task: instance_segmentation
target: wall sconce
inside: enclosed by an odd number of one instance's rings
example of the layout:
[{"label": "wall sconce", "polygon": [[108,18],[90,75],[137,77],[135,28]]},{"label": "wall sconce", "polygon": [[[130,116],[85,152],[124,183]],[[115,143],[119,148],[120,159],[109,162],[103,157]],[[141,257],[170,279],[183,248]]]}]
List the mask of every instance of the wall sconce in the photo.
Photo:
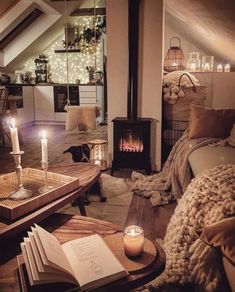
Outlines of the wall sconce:
[{"label": "wall sconce", "polygon": [[107,169],[108,165],[108,158],[107,160],[108,153],[107,144],[107,140],[95,139],[97,140],[92,140],[87,143],[90,145],[90,162],[100,166],[101,170],[103,170]]},{"label": "wall sconce", "polygon": [[[168,49],[165,59],[164,64],[164,70],[168,72],[182,70],[186,69],[185,68],[185,59],[183,51],[181,48],[181,42],[179,38],[177,37],[173,37],[170,41],[170,49]],[[178,46],[172,46],[172,42],[174,39],[178,40],[179,44]]]}]

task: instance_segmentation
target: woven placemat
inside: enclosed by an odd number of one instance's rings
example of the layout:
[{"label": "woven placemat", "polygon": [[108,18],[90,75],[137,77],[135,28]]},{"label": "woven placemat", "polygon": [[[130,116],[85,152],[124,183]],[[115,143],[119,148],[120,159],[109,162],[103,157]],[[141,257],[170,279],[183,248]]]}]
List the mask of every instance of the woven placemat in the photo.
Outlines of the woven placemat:
[{"label": "woven placemat", "polygon": [[141,256],[135,259],[131,259],[126,256],[124,251],[123,234],[121,233],[118,233],[104,237],[105,242],[106,242],[115,255],[121,263],[130,274],[134,274],[144,269],[153,263],[153,262],[156,258],[157,252],[157,250],[153,243],[149,240],[145,238],[144,243],[144,247],[143,252]]}]

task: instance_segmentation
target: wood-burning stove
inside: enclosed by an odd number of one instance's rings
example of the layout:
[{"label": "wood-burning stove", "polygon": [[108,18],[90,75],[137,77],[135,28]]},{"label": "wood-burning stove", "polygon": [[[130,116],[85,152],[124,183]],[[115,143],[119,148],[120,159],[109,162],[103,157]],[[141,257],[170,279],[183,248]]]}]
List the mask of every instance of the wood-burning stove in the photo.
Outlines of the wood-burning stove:
[{"label": "wood-burning stove", "polygon": [[145,169],[146,173],[151,173],[150,143],[151,131],[151,124],[152,120],[145,118],[140,118],[135,120],[131,120],[127,118],[116,118],[112,121],[114,124],[114,158],[112,163],[111,176],[113,172],[119,168],[124,168]]},{"label": "wood-burning stove", "polygon": [[114,126],[113,129],[113,159],[111,173],[112,175],[115,169],[122,168],[145,169],[148,174],[151,170],[151,159],[150,155],[151,151],[150,144],[152,119],[148,118],[137,118],[138,92],[138,53],[139,31],[139,8],[140,0],[128,0],[128,29],[129,51],[129,68],[128,87],[127,110],[127,118],[116,118],[112,121]]}]

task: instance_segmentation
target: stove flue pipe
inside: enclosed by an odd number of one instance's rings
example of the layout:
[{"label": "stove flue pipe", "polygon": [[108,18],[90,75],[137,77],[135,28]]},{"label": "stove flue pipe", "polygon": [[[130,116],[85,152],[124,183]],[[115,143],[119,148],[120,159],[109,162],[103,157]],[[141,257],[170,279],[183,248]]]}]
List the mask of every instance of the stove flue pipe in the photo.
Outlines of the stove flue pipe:
[{"label": "stove flue pipe", "polygon": [[128,31],[129,53],[129,59],[128,88],[127,115],[128,119],[137,120],[138,104],[138,63],[139,41],[139,10],[140,0],[128,0]]}]

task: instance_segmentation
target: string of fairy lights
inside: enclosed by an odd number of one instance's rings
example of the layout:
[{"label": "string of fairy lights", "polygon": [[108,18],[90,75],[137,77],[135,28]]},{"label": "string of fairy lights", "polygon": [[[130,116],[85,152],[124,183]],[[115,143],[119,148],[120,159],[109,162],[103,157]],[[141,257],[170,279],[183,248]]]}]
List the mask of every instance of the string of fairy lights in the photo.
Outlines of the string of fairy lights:
[{"label": "string of fairy lights", "polygon": [[[79,79],[79,83],[87,83],[89,80],[89,75],[86,68],[88,66],[93,66],[96,71],[103,71],[103,36],[101,38],[96,46],[96,49],[94,45],[83,46],[81,52],[68,52],[69,83],[77,83]],[[55,53],[55,50],[63,49],[64,34],[61,34],[60,37],[50,44],[48,48],[43,51],[43,54],[47,56],[48,64],[48,73],[50,73],[52,77],[52,81],[56,83],[67,83],[66,71],[67,63],[66,54],[62,53]],[[93,27],[93,17],[87,16],[82,17],[75,23],[76,29],[79,33],[85,27]],[[24,71],[30,71],[34,77],[35,64],[34,60],[37,56],[27,61],[24,66]]]}]

